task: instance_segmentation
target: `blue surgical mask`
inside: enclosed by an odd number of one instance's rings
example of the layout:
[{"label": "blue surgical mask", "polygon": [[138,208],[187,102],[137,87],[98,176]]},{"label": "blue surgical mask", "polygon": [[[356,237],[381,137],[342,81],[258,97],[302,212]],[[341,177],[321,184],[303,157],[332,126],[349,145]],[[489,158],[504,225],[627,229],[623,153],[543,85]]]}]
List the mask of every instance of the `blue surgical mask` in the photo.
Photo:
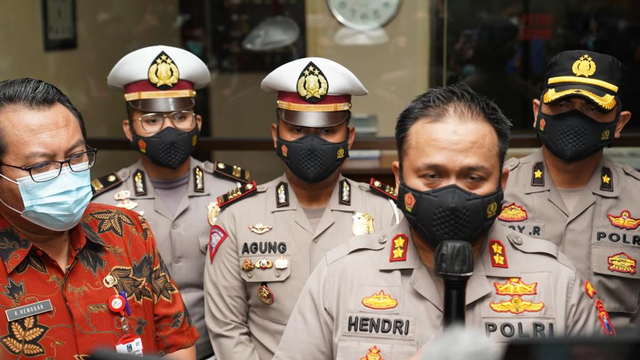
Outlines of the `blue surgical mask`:
[{"label": "blue surgical mask", "polygon": [[[59,176],[51,180],[43,182],[36,182],[29,176],[19,178],[14,181],[0,174],[6,180],[18,185],[24,206],[24,210],[20,211],[13,208],[0,199],[4,205],[20,214],[23,218],[41,227],[55,231],[66,231],[76,226],[79,222],[92,197],[90,182],[90,171],[74,172],[67,166],[62,168]],[[34,175],[35,178],[46,178],[51,176],[50,172]]]}]

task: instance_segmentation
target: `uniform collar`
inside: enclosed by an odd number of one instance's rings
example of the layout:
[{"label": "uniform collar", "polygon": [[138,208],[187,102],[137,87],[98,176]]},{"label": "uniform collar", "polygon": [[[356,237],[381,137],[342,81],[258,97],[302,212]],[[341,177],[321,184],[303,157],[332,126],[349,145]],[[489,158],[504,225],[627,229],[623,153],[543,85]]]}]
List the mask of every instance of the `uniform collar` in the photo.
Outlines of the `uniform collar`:
[{"label": "uniform collar", "polygon": [[[14,228],[6,219],[0,216],[0,257],[8,275],[14,270],[33,253],[31,256],[41,256],[42,254],[38,252],[37,246],[34,245]],[[85,247],[88,238],[92,242],[101,245],[105,244],[96,236],[85,236],[86,224],[84,219],[87,217],[90,210],[87,209],[80,223],[73,228],[69,230],[70,240],[70,259],[73,259]]]},{"label": "uniform collar", "polygon": [[[139,160],[129,168],[128,180],[124,182],[123,190],[128,190],[131,195],[131,199],[155,199],[155,192],[151,181],[146,172],[141,160]],[[204,164],[190,156],[189,158],[190,162],[189,181],[186,194],[190,197],[201,196],[207,196],[211,194],[207,186],[204,173]],[[136,195],[136,181],[135,176],[139,171],[141,171],[143,175],[142,184],[147,193],[143,195]],[[203,191],[198,191],[196,186],[197,178],[200,177],[202,182],[201,187]],[[195,170],[198,168],[199,172]]]},{"label": "uniform collar", "polygon": [[[351,212],[355,210],[351,204],[358,203],[360,192],[354,191],[354,187],[359,185],[355,182],[351,181],[340,175],[335,185],[327,206],[332,210]],[[287,178],[286,174],[284,174],[271,182],[273,189],[272,193],[267,196],[270,196],[272,205],[271,210],[273,212],[297,210],[299,206],[299,203],[295,193]],[[279,188],[283,183],[286,195],[286,200],[288,201],[288,205],[278,207],[278,194]],[[349,193],[350,201],[348,205],[346,204],[340,203],[340,195],[344,193],[344,189],[340,186],[344,185],[343,180],[349,188]]]}]

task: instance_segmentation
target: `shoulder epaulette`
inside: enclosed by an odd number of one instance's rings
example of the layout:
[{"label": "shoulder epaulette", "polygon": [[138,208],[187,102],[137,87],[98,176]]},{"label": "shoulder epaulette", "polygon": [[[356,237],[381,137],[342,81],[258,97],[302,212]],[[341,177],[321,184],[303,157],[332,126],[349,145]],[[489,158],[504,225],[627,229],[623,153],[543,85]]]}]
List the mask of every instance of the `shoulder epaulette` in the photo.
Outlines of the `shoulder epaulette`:
[{"label": "shoulder epaulette", "polygon": [[512,157],[505,162],[503,167],[509,170],[509,171],[513,171],[519,165],[520,161],[518,158]]},{"label": "shoulder epaulette", "polygon": [[95,179],[91,181],[91,185],[94,198],[100,194],[112,188],[119,186],[123,182],[120,178],[117,173],[113,172],[101,177]]},{"label": "shoulder epaulette", "polygon": [[234,165],[230,165],[220,162],[216,162],[213,171],[214,175],[225,178],[230,179],[244,183],[250,183],[250,172],[239,167]]},{"label": "shoulder epaulette", "polygon": [[370,183],[370,188],[374,190],[374,193],[376,193],[385,197],[393,200],[397,200],[397,195],[395,191],[395,188],[389,185],[383,183],[378,180],[371,178]]},{"label": "shoulder epaulette", "polygon": [[631,166],[627,164],[623,165],[623,170],[625,173],[638,180],[640,180],[640,172],[636,170]]},{"label": "shoulder epaulette", "polygon": [[327,263],[330,264],[348,255],[349,254],[359,250],[380,250],[384,248],[388,239],[388,235],[382,234],[370,234],[372,235],[358,236],[354,237],[337,247],[329,251],[326,255]]},{"label": "shoulder epaulette", "polygon": [[255,181],[250,182],[239,187],[231,190],[228,193],[218,196],[217,200],[218,208],[222,209],[240,200],[241,199],[246,198],[253,194],[257,192],[257,187]]}]

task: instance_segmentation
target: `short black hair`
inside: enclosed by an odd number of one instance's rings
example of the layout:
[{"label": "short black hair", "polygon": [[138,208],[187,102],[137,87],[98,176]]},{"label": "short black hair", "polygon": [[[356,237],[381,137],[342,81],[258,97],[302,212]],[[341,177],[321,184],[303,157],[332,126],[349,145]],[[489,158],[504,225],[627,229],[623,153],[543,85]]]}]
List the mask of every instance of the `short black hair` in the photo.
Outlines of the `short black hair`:
[{"label": "short black hair", "polygon": [[490,124],[495,131],[498,139],[500,164],[503,164],[509,144],[511,123],[502,113],[498,106],[487,98],[478,94],[464,84],[432,88],[415,98],[401,113],[398,117],[395,129],[395,136],[399,159],[401,164],[405,145],[410,128],[418,121],[424,119],[439,121],[450,115],[457,114],[464,116],[459,117],[466,120],[481,119]]},{"label": "short black hair", "polygon": [[[86,130],[82,115],[63,92],[55,86],[51,84],[41,80],[30,78],[20,78],[22,79],[5,80],[0,82],[0,113],[5,107],[17,106],[29,109],[47,109],[58,103],[68,109],[76,118],[81,129],[83,138],[86,139]],[[0,130],[0,158],[2,158],[6,151],[6,143],[2,137],[2,133]]]}]

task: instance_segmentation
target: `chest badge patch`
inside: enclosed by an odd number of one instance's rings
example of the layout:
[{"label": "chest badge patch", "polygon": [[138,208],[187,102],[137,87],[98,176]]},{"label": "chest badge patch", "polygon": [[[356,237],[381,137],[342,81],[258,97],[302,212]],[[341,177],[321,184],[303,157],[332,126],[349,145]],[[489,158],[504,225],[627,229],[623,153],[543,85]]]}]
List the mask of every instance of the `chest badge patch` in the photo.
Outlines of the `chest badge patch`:
[{"label": "chest badge patch", "polygon": [[390,257],[389,262],[401,261],[406,261],[407,256],[408,238],[405,234],[398,234],[393,238],[392,243]]},{"label": "chest badge patch", "polygon": [[620,252],[620,253],[610,256],[607,259],[608,265],[609,263],[608,269],[613,272],[628,273],[632,275],[636,273],[636,267],[637,261],[629,256],[625,252]]},{"label": "chest badge patch", "polygon": [[608,214],[607,216],[611,224],[612,225],[621,229],[630,230],[637,229],[640,225],[640,219],[633,218],[628,210],[623,210],[618,217],[611,214]]},{"label": "chest badge patch", "polygon": [[585,288],[585,293],[592,299],[597,292],[590,282],[589,281],[585,281],[584,290]]},{"label": "chest badge patch", "polygon": [[258,223],[249,227],[250,231],[259,235],[260,235],[264,234],[268,232],[272,229],[272,226],[265,225],[262,223]]},{"label": "chest badge patch", "polygon": [[491,240],[489,244],[490,253],[491,257],[491,263],[493,267],[508,268],[508,264],[506,255],[506,251],[504,245],[498,240]]},{"label": "chest badge patch", "polygon": [[374,348],[370,348],[368,353],[362,358],[359,360],[384,360],[382,356],[380,355],[380,351],[377,347],[377,346],[372,347]]},{"label": "chest badge patch", "polygon": [[374,218],[368,213],[361,213],[359,212],[352,216],[353,221],[352,228],[353,236],[372,234],[375,232],[374,223],[373,225]]},{"label": "chest badge patch", "polygon": [[398,306],[398,301],[389,294],[385,294],[382,289],[379,293],[375,293],[368,297],[363,298],[361,302],[366,307],[371,309],[380,310],[392,309]]},{"label": "chest badge patch", "polygon": [[516,314],[521,314],[527,312],[539,312],[544,308],[545,304],[542,302],[536,303],[522,299],[522,297],[537,294],[537,282],[529,284],[524,283],[520,278],[514,277],[509,279],[503,283],[494,282],[494,286],[496,290],[496,295],[507,296],[511,296],[510,300],[496,303],[492,302],[490,304],[491,309],[496,312]]},{"label": "chest badge patch", "polygon": [[510,205],[504,206],[498,218],[500,220],[508,222],[518,222],[526,220],[528,218],[528,214],[526,210],[522,206],[511,203]]}]

